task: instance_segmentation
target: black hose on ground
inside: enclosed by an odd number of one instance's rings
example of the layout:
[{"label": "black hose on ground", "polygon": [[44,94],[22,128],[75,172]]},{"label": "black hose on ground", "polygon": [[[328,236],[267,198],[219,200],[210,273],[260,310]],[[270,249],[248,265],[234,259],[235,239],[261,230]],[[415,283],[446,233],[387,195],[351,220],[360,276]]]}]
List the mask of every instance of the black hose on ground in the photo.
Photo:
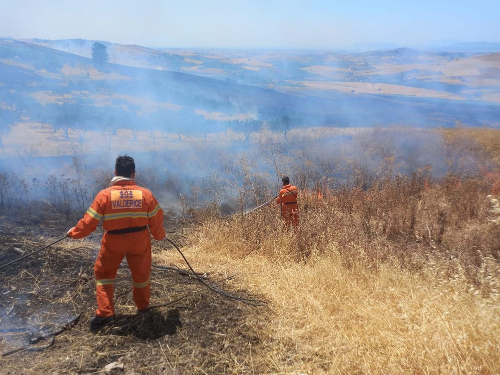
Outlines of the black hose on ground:
[{"label": "black hose on ground", "polygon": [[[30,345],[12,350],[0,355],[4,357],[23,351],[41,351],[49,348],[55,343],[55,336],[59,334],[72,325],[76,324],[82,315],[82,312],[74,318],[60,329],[57,331],[47,335],[36,337],[31,339]],[[193,273],[188,275],[193,276],[203,285],[213,292],[227,298],[232,299],[254,306],[265,306],[268,304],[264,301],[255,299],[249,299],[235,296],[219,288],[210,285],[204,281],[198,273],[196,273],[185,256],[176,244],[168,238],[165,239],[176,248],[191,271]],[[10,265],[44,250],[53,245],[67,238],[67,236],[65,236],[49,244],[15,260],[1,266],[0,265],[0,270]],[[187,296],[182,296],[181,298],[162,304],[148,307],[147,311],[157,308],[167,306],[179,301]],[[35,347],[31,345],[48,338],[50,340],[48,344]],[[157,268],[170,269],[169,267],[161,266],[157,266]]]},{"label": "black hose on ground", "polygon": [[31,256],[46,249],[51,246],[67,238],[66,234],[65,236],[45,246],[30,253],[16,259],[12,261],[0,266],[0,269],[2,269],[8,266],[21,260]]},{"label": "black hose on ground", "polygon": [[191,271],[193,275],[197,280],[211,291],[220,295],[227,298],[232,299],[254,306],[265,306],[268,304],[264,301],[255,299],[249,299],[235,296],[219,288],[210,285],[201,278],[194,270],[190,264],[185,256],[176,244],[167,237],[165,239],[176,248],[176,249],[180,254]]},{"label": "black hose on ground", "polygon": [[[30,339],[30,345],[14,349],[3,354],[0,356],[4,357],[23,351],[42,351],[51,347],[55,342],[55,337],[64,331],[69,327],[76,324],[82,315],[82,313],[80,313],[67,323],[59,329],[57,331],[44,335],[37,336]],[[47,339],[50,341],[47,344],[39,346],[33,346],[34,344]]]},{"label": "black hose on ground", "polygon": [[[176,248],[191,271],[193,276],[202,284],[210,290],[222,296],[227,298],[236,300],[250,305],[257,306],[264,306],[267,304],[265,301],[254,299],[248,299],[236,296],[233,295],[219,288],[210,285],[203,280],[200,275],[196,273],[190,264],[185,256],[176,244],[172,241],[166,237],[166,240]],[[62,241],[69,237],[65,236],[43,247],[23,256],[16,259],[12,261],[0,266],[0,270],[21,260],[31,256],[44,250]],[[157,266],[157,268],[165,268],[161,266]]]}]

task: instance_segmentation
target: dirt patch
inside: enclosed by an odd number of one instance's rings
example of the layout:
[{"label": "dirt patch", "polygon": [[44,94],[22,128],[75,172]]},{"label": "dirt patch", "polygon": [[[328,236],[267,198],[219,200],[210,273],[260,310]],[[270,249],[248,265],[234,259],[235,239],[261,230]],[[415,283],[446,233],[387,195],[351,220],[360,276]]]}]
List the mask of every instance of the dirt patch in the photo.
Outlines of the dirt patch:
[{"label": "dirt patch", "polygon": [[[152,268],[152,305],[164,305],[138,315],[132,299],[130,272],[124,263],[120,268],[116,280],[115,298],[117,318],[113,324],[93,333],[89,328],[89,320],[93,317],[95,306],[93,262],[98,249],[100,233],[82,241],[63,241],[40,253],[0,270],[0,353],[5,354],[21,349],[2,358],[3,367],[7,374],[30,373],[90,373],[100,371],[107,365],[114,368],[112,372],[151,374],[164,373],[241,373],[255,371],[257,366],[251,361],[252,353],[261,350],[265,344],[261,332],[270,310],[264,307],[255,307],[222,298],[208,290],[193,278],[173,270]],[[62,220],[43,221],[35,228],[22,221],[10,222],[3,218],[0,230],[0,266],[20,256],[16,249],[32,251],[54,241],[66,229],[67,223]],[[243,297],[249,297],[245,290],[230,290],[224,282],[225,275],[210,274],[207,281]],[[163,242],[154,247],[154,254],[172,250]]]}]

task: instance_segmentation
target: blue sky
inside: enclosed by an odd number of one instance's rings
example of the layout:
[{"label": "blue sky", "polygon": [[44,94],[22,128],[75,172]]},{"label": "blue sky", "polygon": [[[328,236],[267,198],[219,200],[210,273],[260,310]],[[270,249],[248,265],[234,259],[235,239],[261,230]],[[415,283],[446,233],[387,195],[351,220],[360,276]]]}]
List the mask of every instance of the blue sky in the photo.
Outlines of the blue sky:
[{"label": "blue sky", "polygon": [[367,0],[357,1],[239,0],[226,1],[218,0],[164,0],[108,0],[66,1],[0,0],[0,37],[61,39],[70,38],[94,39],[120,43],[159,47],[216,48],[346,48],[358,43],[389,43],[414,47],[442,40],[500,42],[500,1],[480,0],[430,1],[426,0],[412,1]]}]

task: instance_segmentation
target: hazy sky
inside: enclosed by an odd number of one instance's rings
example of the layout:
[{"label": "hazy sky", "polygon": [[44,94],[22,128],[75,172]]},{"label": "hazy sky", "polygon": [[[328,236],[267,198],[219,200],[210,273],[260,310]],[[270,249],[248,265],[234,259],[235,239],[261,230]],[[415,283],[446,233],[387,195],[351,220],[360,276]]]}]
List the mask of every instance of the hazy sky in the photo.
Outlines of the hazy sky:
[{"label": "hazy sky", "polygon": [[340,1],[314,0],[178,0],[99,0],[73,1],[39,0],[0,0],[0,37],[57,39],[74,38],[94,39],[127,44],[136,44],[155,47],[173,47],[284,48],[342,48],[358,43],[391,43],[407,46],[416,46],[442,40],[500,42],[500,0],[432,0],[397,1],[383,0],[344,0]]}]

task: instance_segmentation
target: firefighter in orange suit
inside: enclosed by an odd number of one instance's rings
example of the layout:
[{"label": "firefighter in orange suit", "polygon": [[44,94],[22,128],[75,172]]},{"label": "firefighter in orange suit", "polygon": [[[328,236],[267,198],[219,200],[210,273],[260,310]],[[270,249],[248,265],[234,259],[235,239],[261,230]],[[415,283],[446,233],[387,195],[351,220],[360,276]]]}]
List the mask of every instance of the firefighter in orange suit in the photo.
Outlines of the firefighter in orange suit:
[{"label": "firefighter in orange suit", "polygon": [[291,224],[296,227],[298,227],[299,222],[298,203],[297,199],[298,191],[297,187],[290,184],[290,180],[288,176],[282,177],[283,187],[280,191],[276,199],[276,203],[281,206],[281,214],[284,221],[287,226]]},{"label": "firefighter in orange suit", "polygon": [[94,265],[94,271],[96,283],[97,310],[96,315],[91,321],[91,326],[95,328],[111,322],[115,315],[113,298],[115,277],[119,266],[125,255],[132,275],[133,287],[133,299],[138,310],[143,311],[149,307],[150,297],[151,248],[150,232],[156,241],[165,238],[165,231],[163,225],[163,212],[153,194],[148,190],[135,184],[135,163],[132,157],[125,155],[117,157],[115,167],[115,176],[111,182],[111,187],[105,189],[98,193],[90,207],[79,222],[67,232],[67,236],[77,240],[87,236],[95,230],[101,220],[105,232],[102,238],[100,250]]}]

